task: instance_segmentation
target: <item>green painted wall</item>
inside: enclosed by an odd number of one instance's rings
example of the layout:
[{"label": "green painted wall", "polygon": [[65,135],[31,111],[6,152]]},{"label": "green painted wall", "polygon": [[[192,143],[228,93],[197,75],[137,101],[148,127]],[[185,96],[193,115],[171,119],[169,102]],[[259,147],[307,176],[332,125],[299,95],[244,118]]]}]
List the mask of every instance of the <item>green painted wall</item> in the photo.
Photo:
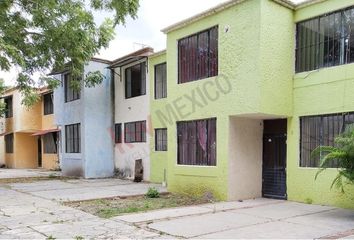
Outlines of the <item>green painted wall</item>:
[{"label": "green painted wall", "polygon": [[319,3],[309,5],[302,8],[298,9],[295,11],[294,20],[296,22],[302,21],[307,19],[321,15],[327,13],[342,9],[353,5],[353,1],[351,0],[326,0]]},{"label": "green painted wall", "polygon": [[[328,170],[315,182],[314,176],[318,169],[299,168],[299,116],[354,111],[354,96],[351,92],[354,87],[354,64],[330,68],[294,75],[295,55],[295,22],[325,13],[332,9],[336,10],[349,5],[351,1],[346,0],[340,1],[330,0],[303,8],[294,12],[269,0],[248,0],[220,12],[184,26],[167,34],[167,48],[166,55],[161,55],[150,58],[149,65],[151,89],[151,117],[154,128],[168,127],[168,152],[162,153],[151,152],[151,180],[160,183],[163,179],[163,169],[167,169],[167,182],[169,191],[200,195],[211,191],[215,197],[223,200],[228,199],[229,188],[234,184],[243,184],[237,182],[230,184],[229,177],[233,170],[229,168],[229,148],[233,145],[229,138],[230,116],[259,119],[288,118],[287,183],[289,200],[354,208],[354,187],[349,187],[345,195],[335,190],[330,190],[330,185],[336,173],[334,169]],[[177,84],[177,44],[179,39],[211,27],[219,25],[219,76],[184,84]],[[182,166],[177,165],[177,121],[201,119],[217,117],[217,167]],[[168,61],[167,69],[168,83],[168,98],[161,100],[154,100],[153,83],[153,65]]]},{"label": "green painted wall", "polygon": [[164,179],[165,171],[167,172],[167,152],[155,151],[155,138],[154,129],[159,128],[166,128],[167,126],[159,121],[158,120],[156,114],[153,114],[158,110],[164,108],[167,103],[167,98],[161,99],[155,99],[154,92],[155,91],[154,86],[155,73],[154,72],[155,65],[157,65],[166,62],[166,53],[165,52],[149,57],[149,62],[150,96],[150,104],[151,120],[152,132],[150,142],[150,150],[151,148],[150,155],[150,182],[161,183],[166,179]]},{"label": "green painted wall", "polygon": [[[200,195],[211,191],[217,199],[228,199],[228,176],[231,172],[228,168],[229,124],[229,116],[238,116],[256,118],[284,117],[291,115],[292,99],[292,71],[292,61],[287,59],[293,54],[284,51],[293,45],[293,36],[290,31],[286,29],[286,23],[292,22],[293,18],[292,11],[270,1],[258,0],[249,0],[181,28],[167,33],[168,91],[167,104],[164,109],[160,109],[166,117],[170,113],[170,121],[166,121],[168,126],[168,190],[173,191]],[[177,44],[178,40],[184,37],[211,27],[219,25],[219,76],[184,84],[177,84]],[[176,121],[211,118],[217,117],[217,167],[177,166]],[[273,54],[278,54],[277,58],[273,57],[272,64],[282,64],[282,66],[269,66],[269,57]],[[284,19],[280,21],[272,11],[279,13]],[[281,42],[275,43],[271,42],[278,37],[282,38]],[[193,97],[199,104],[193,104],[188,99]],[[276,86],[281,90],[274,95],[274,86]],[[265,26],[272,22],[273,26]],[[271,45],[271,49],[267,49],[267,45]],[[157,116],[152,117],[161,121]],[[282,32],[287,30],[286,35]],[[262,25],[265,29],[261,29]]]},{"label": "green painted wall", "polygon": [[[300,145],[300,129],[299,116],[316,115],[354,111],[354,95],[352,91],[354,88],[354,64],[326,68],[314,71],[296,74],[293,79],[294,83],[293,97],[294,95],[293,117],[289,119],[288,134],[288,165],[287,172],[288,196],[289,200],[304,202],[311,201],[316,204],[320,204],[333,205],[346,208],[354,208],[354,187],[348,186],[345,195],[335,189],[330,190],[330,186],[337,173],[337,169],[330,169],[325,171],[316,181],[314,180],[317,169],[311,168],[303,168],[299,167]],[[329,12],[343,8],[353,4],[351,0],[343,0],[339,1],[333,0],[330,0],[304,8],[300,9],[295,13],[295,21],[303,20]]]},{"label": "green painted wall", "polygon": [[354,88],[354,64],[340,66],[322,69],[317,71],[296,74],[294,78],[294,116],[289,121],[288,156],[288,194],[290,200],[305,202],[310,199],[317,204],[326,204],[349,208],[354,208],[354,187],[348,187],[345,195],[334,189],[330,190],[330,185],[338,170],[331,169],[324,172],[316,182],[314,179],[317,169],[299,167],[300,145],[299,147],[300,129],[299,117],[309,115],[316,115],[354,111],[354,95],[351,93]]}]

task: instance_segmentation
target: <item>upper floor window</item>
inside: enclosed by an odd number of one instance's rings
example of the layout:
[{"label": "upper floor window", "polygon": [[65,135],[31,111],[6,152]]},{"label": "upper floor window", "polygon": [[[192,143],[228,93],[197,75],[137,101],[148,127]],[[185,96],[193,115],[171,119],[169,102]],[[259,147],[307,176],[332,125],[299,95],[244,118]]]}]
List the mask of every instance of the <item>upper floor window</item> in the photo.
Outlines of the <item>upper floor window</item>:
[{"label": "upper floor window", "polygon": [[[300,137],[300,167],[319,167],[319,163],[320,161],[319,157],[315,158],[311,157],[311,153],[319,146],[334,146],[335,142],[335,138],[344,131],[347,126],[354,123],[354,112],[350,113],[342,113],[326,115],[312,116],[300,117],[300,130],[301,128]],[[333,162],[329,167],[337,167],[337,163]]]},{"label": "upper floor window", "polygon": [[8,118],[12,118],[13,116],[13,97],[11,96],[4,98],[5,108],[5,117]]},{"label": "upper floor window", "polygon": [[[73,81],[72,76],[70,73],[68,73],[64,75],[64,84],[65,98],[65,102],[69,102],[80,99],[80,92],[77,90],[73,89],[71,85],[71,81]],[[75,81],[79,81],[81,80],[77,80]]]},{"label": "upper floor window", "polygon": [[54,110],[53,101],[53,92],[43,95],[44,112],[44,116],[45,115],[53,114]]},{"label": "upper floor window", "polygon": [[296,72],[300,72],[309,71],[321,68],[335,66],[354,62],[354,9],[352,6],[350,9],[346,9],[335,12],[304,21],[297,24],[296,59]]},{"label": "upper floor window", "polygon": [[182,39],[178,41],[178,83],[184,83],[206,78],[211,77],[218,75],[218,28],[217,26],[187,37]]},{"label": "upper floor window", "polygon": [[155,78],[155,99],[167,98],[167,74],[166,63],[162,63],[162,64],[155,65],[155,74],[154,72]]},{"label": "upper floor window", "polygon": [[144,95],[146,94],[146,67],[145,62],[129,67],[125,69],[125,94],[126,98],[131,98]]}]

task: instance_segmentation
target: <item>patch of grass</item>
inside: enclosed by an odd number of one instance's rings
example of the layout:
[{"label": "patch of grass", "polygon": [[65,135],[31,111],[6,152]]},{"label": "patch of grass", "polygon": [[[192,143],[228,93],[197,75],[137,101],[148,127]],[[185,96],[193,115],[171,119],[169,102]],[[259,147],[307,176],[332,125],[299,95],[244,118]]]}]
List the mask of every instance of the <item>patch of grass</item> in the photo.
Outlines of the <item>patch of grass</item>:
[{"label": "patch of grass", "polygon": [[145,212],[158,209],[179,207],[182,206],[196,205],[201,204],[208,203],[208,200],[202,198],[198,198],[190,196],[173,194],[169,194],[167,195],[162,195],[158,198],[149,198],[145,196],[132,197],[123,199],[119,198],[109,199],[104,199],[87,201],[77,202],[69,202],[65,203],[66,205],[77,208],[81,210],[103,218],[109,218],[121,215],[130,213]]},{"label": "patch of grass", "polygon": [[310,198],[306,198],[305,201],[306,204],[312,204],[313,202],[314,201]]}]

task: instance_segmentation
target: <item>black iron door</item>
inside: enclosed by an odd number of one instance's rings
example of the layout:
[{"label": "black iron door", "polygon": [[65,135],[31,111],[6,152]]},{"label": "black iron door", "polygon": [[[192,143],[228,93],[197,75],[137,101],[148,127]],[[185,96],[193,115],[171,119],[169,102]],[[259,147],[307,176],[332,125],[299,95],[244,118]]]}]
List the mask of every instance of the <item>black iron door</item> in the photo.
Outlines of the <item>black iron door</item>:
[{"label": "black iron door", "polygon": [[268,134],[270,133],[264,135],[263,140],[263,178],[262,191],[263,197],[273,198],[280,199],[287,199],[286,182],[286,138],[287,140],[286,134]]},{"label": "black iron door", "polygon": [[38,142],[37,140],[38,144],[38,167],[41,168],[42,166],[42,146],[41,137],[38,137]]}]

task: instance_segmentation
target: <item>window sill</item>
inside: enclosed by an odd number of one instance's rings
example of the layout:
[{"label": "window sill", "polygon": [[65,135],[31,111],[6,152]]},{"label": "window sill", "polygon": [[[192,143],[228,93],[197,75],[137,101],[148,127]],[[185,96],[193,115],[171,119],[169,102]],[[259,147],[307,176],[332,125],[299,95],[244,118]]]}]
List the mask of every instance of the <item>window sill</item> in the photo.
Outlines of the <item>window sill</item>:
[{"label": "window sill", "polygon": [[137,96],[127,98],[127,97],[124,98],[127,100],[137,98],[142,97],[147,95],[145,94]]},{"label": "window sill", "polygon": [[80,99],[81,98],[69,101],[65,101],[65,103],[70,103],[80,100]]},{"label": "window sill", "polygon": [[175,169],[174,171],[176,175],[192,176],[207,177],[219,177],[220,175],[219,168],[216,166],[199,166],[179,165],[175,165]]}]

